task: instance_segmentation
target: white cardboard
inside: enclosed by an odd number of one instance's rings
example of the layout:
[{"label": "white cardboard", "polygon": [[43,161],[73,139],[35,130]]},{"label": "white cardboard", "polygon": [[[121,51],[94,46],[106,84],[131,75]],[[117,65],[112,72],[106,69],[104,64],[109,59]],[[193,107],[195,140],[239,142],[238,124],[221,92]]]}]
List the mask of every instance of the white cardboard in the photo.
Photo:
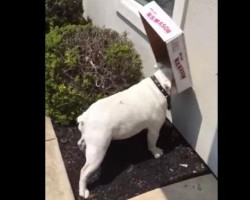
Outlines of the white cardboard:
[{"label": "white cardboard", "polygon": [[[139,11],[140,15],[146,22],[154,31],[147,32],[147,29],[144,24],[145,29],[149,38],[149,41],[154,41],[152,38],[156,36],[151,34],[158,34],[163,44],[164,42],[167,48],[166,53],[166,58],[168,58],[171,64],[174,76],[176,88],[178,93],[182,92],[192,86],[187,56],[185,44],[184,36],[183,32],[167,14],[162,9],[155,1],[151,1],[151,2],[147,4]],[[158,56],[157,62],[161,62],[162,56]],[[163,51],[165,49],[160,45],[162,49],[159,49],[159,51]],[[154,49],[155,58],[158,50],[157,51]],[[150,43],[152,48],[154,44]],[[163,52],[159,52],[160,55]]]}]

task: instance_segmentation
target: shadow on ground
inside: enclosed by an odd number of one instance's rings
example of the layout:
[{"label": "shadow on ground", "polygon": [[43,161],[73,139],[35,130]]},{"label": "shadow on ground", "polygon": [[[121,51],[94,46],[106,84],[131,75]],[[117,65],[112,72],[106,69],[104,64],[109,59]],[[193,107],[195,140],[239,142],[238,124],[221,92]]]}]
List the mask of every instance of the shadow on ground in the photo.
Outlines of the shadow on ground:
[{"label": "shadow on ground", "polygon": [[[156,188],[160,187],[189,178],[208,173],[209,171],[205,164],[177,131],[172,124],[166,121],[161,130],[158,142],[158,146],[164,150],[164,155],[158,159],[154,159],[150,152],[147,149],[147,141],[146,136],[147,130],[144,130],[139,134],[129,139],[118,141],[112,141],[103,162],[100,167],[89,179],[88,187],[90,190],[90,199],[101,200],[124,200]],[[57,135],[60,147],[70,182],[76,199],[78,199],[78,183],[80,174],[80,170],[84,164],[85,160],[83,153],[77,148],[77,141],[80,137],[80,133],[76,127],[69,127],[55,126],[55,131]],[[185,164],[183,166],[179,164]]]}]

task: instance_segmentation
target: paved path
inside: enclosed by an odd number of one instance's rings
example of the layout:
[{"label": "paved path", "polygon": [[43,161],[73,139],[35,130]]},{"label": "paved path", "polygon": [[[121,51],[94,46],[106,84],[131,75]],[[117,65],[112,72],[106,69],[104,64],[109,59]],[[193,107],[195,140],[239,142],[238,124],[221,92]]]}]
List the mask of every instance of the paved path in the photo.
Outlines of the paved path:
[{"label": "paved path", "polygon": [[46,116],[46,200],[74,200],[73,192],[71,187],[69,181],[64,165],[63,161],[59,148],[58,142],[51,123],[50,119]]}]

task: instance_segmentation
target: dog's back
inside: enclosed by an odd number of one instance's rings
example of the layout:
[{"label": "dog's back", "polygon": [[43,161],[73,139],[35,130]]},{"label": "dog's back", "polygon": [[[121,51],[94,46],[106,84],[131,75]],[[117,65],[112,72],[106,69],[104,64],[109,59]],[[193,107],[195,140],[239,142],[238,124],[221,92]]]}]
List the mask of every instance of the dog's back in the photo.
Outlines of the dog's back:
[{"label": "dog's back", "polygon": [[165,107],[162,107],[162,103],[166,104],[164,97],[159,105],[159,97],[154,96],[154,92],[150,87],[150,81],[148,78],[143,80],[139,83],[122,92],[120,92],[109,97],[99,100],[90,106],[90,108],[82,115],[78,119],[80,123],[84,122],[85,133],[91,130],[98,129],[102,132],[108,132],[112,135],[112,139],[124,139],[130,137],[144,129],[152,125],[161,118],[165,116]]}]

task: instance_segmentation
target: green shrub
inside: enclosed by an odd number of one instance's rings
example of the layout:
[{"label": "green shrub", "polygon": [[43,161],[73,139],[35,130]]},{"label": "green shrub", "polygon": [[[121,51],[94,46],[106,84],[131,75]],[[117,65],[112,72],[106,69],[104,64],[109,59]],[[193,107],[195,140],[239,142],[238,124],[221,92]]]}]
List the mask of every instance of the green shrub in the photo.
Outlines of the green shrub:
[{"label": "green shrub", "polygon": [[50,28],[58,26],[59,27],[70,24],[86,24],[86,22],[82,16],[83,14],[82,0],[46,0],[45,3],[45,9],[46,13],[45,20],[45,28],[46,33],[48,33],[50,29]]},{"label": "green shrub", "polygon": [[128,41],[125,34],[121,36],[117,33],[109,29],[103,29],[87,25],[69,25],[64,27],[52,29],[46,36],[46,114],[50,116],[56,123],[67,124],[75,121],[77,116],[85,110],[94,102],[99,99],[113,94],[125,89],[138,82],[142,77],[142,67],[140,58],[134,49],[132,43]]}]

